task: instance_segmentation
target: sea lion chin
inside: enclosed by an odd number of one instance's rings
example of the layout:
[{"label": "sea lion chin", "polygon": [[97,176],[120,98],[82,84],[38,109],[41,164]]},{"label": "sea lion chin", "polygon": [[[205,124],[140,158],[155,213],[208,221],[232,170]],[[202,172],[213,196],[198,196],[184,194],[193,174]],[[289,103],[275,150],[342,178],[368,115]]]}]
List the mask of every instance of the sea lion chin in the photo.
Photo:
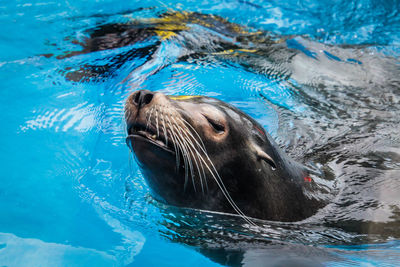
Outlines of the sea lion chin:
[{"label": "sea lion chin", "polygon": [[257,122],[246,114],[234,107],[217,99],[203,96],[167,96],[159,92],[141,90],[135,92],[128,97],[125,107],[125,116],[128,134],[126,140],[129,147],[134,153],[154,196],[159,200],[175,206],[238,214],[248,222],[253,223],[251,217],[265,220],[296,221],[304,219],[312,215],[327,203],[318,194],[319,187],[311,177],[308,170],[288,157]]}]

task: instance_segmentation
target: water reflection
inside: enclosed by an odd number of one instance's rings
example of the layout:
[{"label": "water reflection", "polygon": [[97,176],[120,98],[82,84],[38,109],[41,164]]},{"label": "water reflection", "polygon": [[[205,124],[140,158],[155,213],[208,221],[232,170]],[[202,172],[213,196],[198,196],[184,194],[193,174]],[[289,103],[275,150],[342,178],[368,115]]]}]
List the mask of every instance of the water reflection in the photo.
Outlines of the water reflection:
[{"label": "water reflection", "polygon": [[[0,63],[2,70],[12,70],[13,66],[28,64],[36,67],[28,79],[46,96],[41,103],[25,102],[27,114],[17,128],[20,134],[38,136],[42,133],[52,137],[44,143],[49,151],[57,150],[57,155],[38,154],[53,160],[40,165],[46,171],[50,162],[60,173],[60,183],[76,190],[81,200],[95,208],[97,216],[121,237],[107,253],[89,250],[107,260],[128,264],[139,251],[143,237],[132,229],[138,229],[144,233],[159,231],[167,239],[192,246],[215,262],[232,265],[250,265],[273,260],[277,264],[291,264],[291,257],[308,265],[313,258],[315,264],[356,263],[396,264],[399,252],[398,240],[400,236],[400,168],[399,109],[400,67],[395,45],[399,38],[384,31],[378,21],[385,16],[387,25],[398,23],[396,4],[386,10],[383,4],[376,9],[364,3],[277,3],[273,2],[260,5],[250,0],[208,7],[204,4],[198,8],[199,13],[167,11],[162,8],[146,8],[127,10],[118,6],[92,15],[77,11],[66,19],[57,4],[47,3],[56,12],[42,20],[59,23],[64,27],[73,25],[73,32],[66,39],[48,37],[45,48],[33,51],[38,56],[20,61],[12,60]],[[285,224],[274,222],[260,222],[262,228],[252,228],[233,216],[166,207],[152,200],[134,159],[130,161],[124,142],[123,103],[130,91],[145,88],[170,94],[209,95],[231,103],[249,113],[259,121],[291,156],[315,169],[328,173],[338,191],[336,198],[316,215],[302,222]],[[367,11],[362,18],[346,11],[349,5]],[[337,12],[333,22],[321,5],[327,5]],[[300,18],[312,9],[316,16],[306,22]],[[5,234],[8,244],[20,239]],[[254,16],[240,16],[251,9]],[[275,257],[277,253],[291,256],[284,258]],[[61,196],[63,191],[61,185],[56,191]],[[16,9],[20,11],[28,8],[20,5]],[[40,144],[31,146],[40,152]],[[341,33],[352,24],[355,28]],[[9,58],[24,54],[20,51]],[[138,247],[128,245],[138,241]],[[24,144],[35,142],[33,137]],[[290,13],[292,20],[284,19]],[[62,247],[61,251],[74,249]]]}]

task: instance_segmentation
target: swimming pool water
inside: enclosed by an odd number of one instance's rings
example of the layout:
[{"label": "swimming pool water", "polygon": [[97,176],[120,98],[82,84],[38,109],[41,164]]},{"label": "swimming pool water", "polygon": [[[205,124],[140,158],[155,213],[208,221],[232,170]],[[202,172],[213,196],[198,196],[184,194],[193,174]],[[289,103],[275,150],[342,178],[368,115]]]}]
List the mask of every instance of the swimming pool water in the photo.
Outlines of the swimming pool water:
[{"label": "swimming pool water", "polygon": [[[399,136],[400,88],[400,1],[354,1],[210,1],[101,1],[83,2],[69,1],[5,2],[0,3],[0,144],[0,266],[218,266],[240,262],[244,265],[284,264],[286,259],[329,266],[356,265],[375,266],[395,266],[400,260],[400,140]],[[246,228],[239,219],[210,213],[182,210],[160,204],[153,199],[136,163],[126,146],[123,107],[126,97],[133,91],[143,88],[176,95],[184,94],[213,96],[233,104],[256,118],[290,155],[320,169],[327,168],[334,176],[334,186],[340,192],[328,209],[309,221],[298,224],[265,223],[265,230],[260,232]],[[287,36],[286,44],[307,58],[299,63],[319,78],[314,80],[296,69],[288,80],[281,78],[273,59],[266,63],[264,55],[250,52],[243,57],[211,53],[210,35],[229,40],[228,36],[195,24],[180,40],[154,38],[125,47],[62,58],[66,53],[82,49],[74,40],[82,41],[97,25],[155,18],[168,11],[193,12],[216,15],[243,26],[253,32],[264,31],[275,39]],[[373,66],[372,73],[377,73],[383,65],[385,71],[373,86],[357,86],[370,78],[351,73],[345,79],[346,64]],[[111,70],[102,76],[74,81],[73,77],[82,66],[111,66]],[[112,60],[131,51],[151,51],[147,54],[135,53],[113,70]],[[182,59],[182,52],[189,47],[195,52]],[[208,50],[196,51],[196,42],[203,43]],[[387,83],[379,83],[384,76]]]}]

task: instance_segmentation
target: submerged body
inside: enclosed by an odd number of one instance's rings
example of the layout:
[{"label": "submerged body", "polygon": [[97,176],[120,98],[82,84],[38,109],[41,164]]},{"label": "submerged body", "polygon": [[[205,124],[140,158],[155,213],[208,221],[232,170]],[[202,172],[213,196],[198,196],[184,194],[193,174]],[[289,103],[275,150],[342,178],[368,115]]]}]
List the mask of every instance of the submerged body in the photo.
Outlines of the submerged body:
[{"label": "submerged body", "polygon": [[[134,20],[124,23],[104,24],[87,31],[88,37],[74,41],[83,47],[81,51],[69,51],[56,57],[62,58],[126,47],[132,48],[117,55],[107,55],[112,63],[105,65],[94,65],[88,64],[77,70],[72,68],[65,73],[68,78],[75,81],[86,81],[106,78],[111,75],[134,57],[143,58],[152,58],[145,64],[131,70],[131,73],[139,70],[152,68],[152,64],[157,64],[157,57],[166,53],[171,54],[171,62],[184,62],[189,59],[193,60],[205,58],[223,60],[236,63],[253,72],[257,72],[277,81],[287,81],[314,87],[338,86],[343,87],[382,88],[391,88],[399,85],[399,79],[392,73],[398,73],[399,67],[391,57],[376,57],[373,51],[366,50],[366,46],[335,46],[319,43],[300,36],[280,36],[269,32],[252,29],[235,23],[230,22],[222,17],[194,12],[167,12],[162,14],[157,18]],[[164,47],[175,42],[178,46],[173,45],[167,51],[163,51]],[[154,69],[153,73],[168,65],[164,63]],[[146,44],[146,47],[132,47],[140,43]],[[123,82],[133,79],[129,75]],[[176,47],[182,47],[176,51]]]},{"label": "submerged body", "polygon": [[[329,198],[324,189],[335,188],[337,196],[333,202],[312,218],[320,223],[325,222],[359,233],[385,233],[389,236],[398,236],[398,178],[398,122],[397,118],[399,103],[398,94],[400,71],[397,59],[379,52],[374,45],[331,45],[313,41],[306,37],[274,35],[270,32],[256,30],[230,22],[217,16],[192,12],[168,12],[149,19],[126,19],[115,22],[103,21],[79,36],[86,36],[75,41],[80,45],[81,51],[64,51],[58,58],[77,56],[66,61],[67,67],[62,71],[69,80],[88,82],[108,81],[121,82],[129,91],[133,88],[150,88],[163,91],[164,86],[154,86],[153,82],[165,81],[165,74],[171,70],[179,70],[180,63],[198,68],[218,64],[240,65],[241,71],[258,74],[263,87],[249,85],[247,78],[243,80],[246,93],[253,94],[277,110],[281,119],[277,140],[292,156],[328,170],[323,181],[314,180],[319,183],[310,190],[306,190],[305,195],[311,199],[323,199],[316,202],[326,203]],[[269,86],[269,80],[288,90],[282,94]],[[85,62],[86,53],[94,54],[97,60]],[[296,102],[287,104],[286,94],[292,95]],[[186,191],[191,190],[191,176],[187,176]],[[207,75],[220,67],[214,67],[199,76]],[[235,211],[227,201],[226,210]],[[204,84],[207,90],[214,90],[208,85]],[[336,174],[329,179],[331,170]],[[236,195],[232,200],[240,202]],[[196,194],[201,195],[201,187]],[[179,94],[173,87],[172,92]],[[201,90],[192,92],[205,93]]]},{"label": "submerged body", "polygon": [[133,93],[127,100],[125,109],[128,132],[127,143],[135,154],[146,178],[156,198],[169,204],[176,206],[239,214],[244,218],[250,217],[269,220],[296,221],[309,217],[326,204],[321,196],[322,192],[305,167],[295,162],[279,149],[272,139],[255,120],[239,110],[228,104],[213,98],[198,96],[169,97],[161,93],[143,90]]}]

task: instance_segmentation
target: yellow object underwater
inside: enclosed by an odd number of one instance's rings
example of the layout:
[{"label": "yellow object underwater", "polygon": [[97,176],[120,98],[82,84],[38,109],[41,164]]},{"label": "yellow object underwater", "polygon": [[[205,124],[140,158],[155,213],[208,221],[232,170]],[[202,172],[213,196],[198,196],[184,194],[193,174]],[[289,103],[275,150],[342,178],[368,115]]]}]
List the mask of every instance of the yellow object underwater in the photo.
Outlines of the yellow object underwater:
[{"label": "yellow object underwater", "polygon": [[170,99],[175,100],[185,100],[195,98],[201,97],[203,96],[195,95],[181,95],[179,96],[168,96]]}]

